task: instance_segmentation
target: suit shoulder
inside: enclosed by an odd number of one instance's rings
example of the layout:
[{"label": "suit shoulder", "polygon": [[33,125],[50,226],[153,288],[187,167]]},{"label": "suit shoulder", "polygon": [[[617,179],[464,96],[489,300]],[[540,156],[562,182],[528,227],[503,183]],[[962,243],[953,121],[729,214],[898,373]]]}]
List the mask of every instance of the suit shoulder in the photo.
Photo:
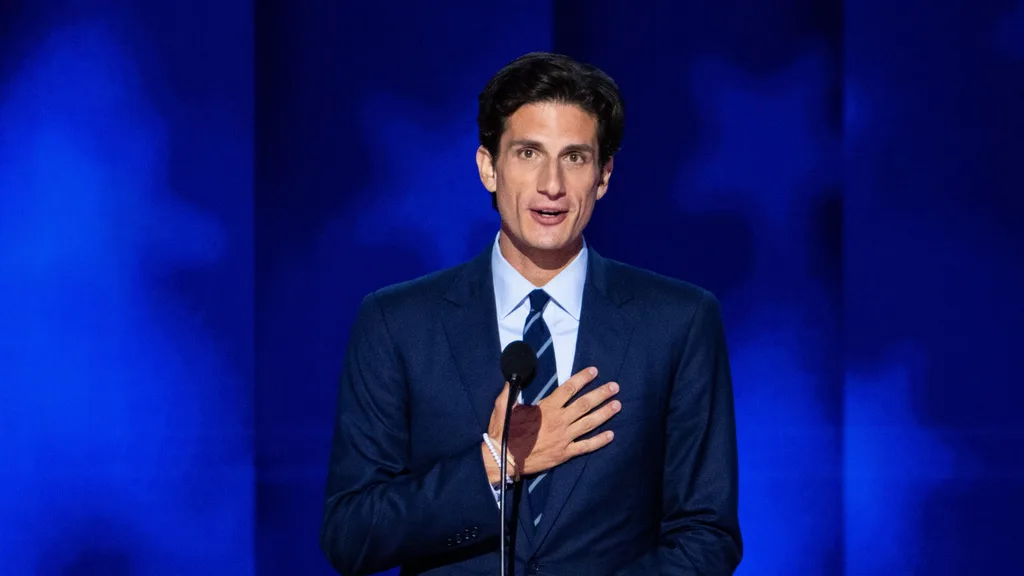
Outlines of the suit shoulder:
[{"label": "suit shoulder", "polygon": [[448,291],[454,281],[462,274],[469,263],[462,263],[451,267],[439,270],[404,281],[381,287],[366,295],[364,299],[364,306],[367,301],[372,300],[383,310],[401,310],[410,309],[422,311],[427,304],[432,305]]},{"label": "suit shoulder", "polygon": [[698,308],[708,306],[715,308],[719,307],[719,301],[713,292],[694,283],[665,275],[643,268],[613,260],[606,260],[622,284],[634,297],[647,304],[671,305],[692,308]]}]

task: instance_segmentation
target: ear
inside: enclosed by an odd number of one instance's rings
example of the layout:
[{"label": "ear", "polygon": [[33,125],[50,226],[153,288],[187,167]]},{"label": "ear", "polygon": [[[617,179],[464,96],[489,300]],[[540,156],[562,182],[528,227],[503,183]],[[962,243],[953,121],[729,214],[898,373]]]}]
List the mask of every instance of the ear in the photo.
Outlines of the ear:
[{"label": "ear", "polygon": [[496,193],[497,186],[496,181],[496,173],[493,159],[490,153],[483,145],[478,147],[476,154],[476,161],[480,178],[483,185],[491,194]]},{"label": "ear", "polygon": [[604,196],[607,191],[610,179],[614,166],[614,157],[611,157],[605,164],[599,176],[600,179],[598,185],[596,198],[599,200]]}]

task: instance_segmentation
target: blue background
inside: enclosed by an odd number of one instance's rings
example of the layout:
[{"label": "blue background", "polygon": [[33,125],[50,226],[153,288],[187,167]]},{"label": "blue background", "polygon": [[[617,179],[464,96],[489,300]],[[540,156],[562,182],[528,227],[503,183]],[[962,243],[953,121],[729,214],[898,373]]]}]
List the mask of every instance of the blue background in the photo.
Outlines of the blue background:
[{"label": "blue background", "polygon": [[498,219],[475,173],[476,94],[500,65],[529,50],[556,50],[592,62],[616,78],[627,100],[626,137],[608,196],[599,203],[586,238],[600,253],[706,286],[722,300],[736,381],[745,575],[1008,574],[1020,570],[1016,551],[1024,509],[1024,395],[1017,367],[1024,319],[1020,196],[1024,182],[1024,1],[822,1],[614,2],[610,0],[489,3],[198,2],[8,1],[0,9],[0,462],[0,575],[331,574],[317,544],[335,394],[349,327],[361,297],[375,288],[460,262],[492,241]]}]

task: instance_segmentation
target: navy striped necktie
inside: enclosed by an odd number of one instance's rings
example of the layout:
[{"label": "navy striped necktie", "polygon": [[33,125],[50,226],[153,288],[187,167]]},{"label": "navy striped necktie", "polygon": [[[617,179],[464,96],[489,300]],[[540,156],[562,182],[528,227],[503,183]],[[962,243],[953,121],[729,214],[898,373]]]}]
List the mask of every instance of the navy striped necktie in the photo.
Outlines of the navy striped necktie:
[{"label": "navy striped necktie", "polygon": [[[531,308],[525,324],[523,340],[535,350],[537,355],[537,366],[534,378],[522,392],[523,404],[536,404],[557,387],[557,370],[552,337],[542,315],[545,307],[550,300],[550,296],[542,289],[537,289],[529,294]],[[525,486],[527,490],[534,526],[538,526],[542,518],[543,508],[546,501],[550,482],[548,470],[538,474],[524,477]]]}]

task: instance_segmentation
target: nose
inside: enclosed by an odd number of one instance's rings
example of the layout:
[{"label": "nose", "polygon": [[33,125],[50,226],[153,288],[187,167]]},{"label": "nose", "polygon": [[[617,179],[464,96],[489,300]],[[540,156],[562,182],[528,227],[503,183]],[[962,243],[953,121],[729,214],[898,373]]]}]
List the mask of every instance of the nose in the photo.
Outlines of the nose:
[{"label": "nose", "polygon": [[557,197],[564,194],[564,171],[561,163],[556,160],[548,160],[539,172],[538,179],[538,191],[550,197]]}]

